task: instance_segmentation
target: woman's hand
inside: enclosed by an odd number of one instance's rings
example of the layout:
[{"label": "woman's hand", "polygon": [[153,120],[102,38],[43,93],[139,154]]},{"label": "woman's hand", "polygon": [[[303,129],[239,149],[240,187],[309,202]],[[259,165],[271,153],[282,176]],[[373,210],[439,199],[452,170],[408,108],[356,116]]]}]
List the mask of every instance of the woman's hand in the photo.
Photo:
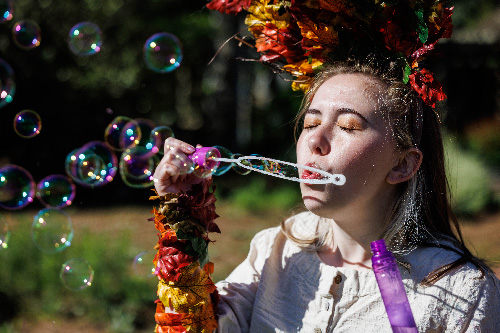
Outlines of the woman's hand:
[{"label": "woman's hand", "polygon": [[191,186],[206,180],[198,177],[192,173],[188,174],[188,172],[192,165],[191,160],[186,156],[195,152],[195,148],[189,144],[171,137],[166,139],[164,147],[164,155],[157,167],[156,167],[154,175],[154,184],[158,195],[164,195],[167,193],[176,193],[180,191],[186,191],[191,188]]}]

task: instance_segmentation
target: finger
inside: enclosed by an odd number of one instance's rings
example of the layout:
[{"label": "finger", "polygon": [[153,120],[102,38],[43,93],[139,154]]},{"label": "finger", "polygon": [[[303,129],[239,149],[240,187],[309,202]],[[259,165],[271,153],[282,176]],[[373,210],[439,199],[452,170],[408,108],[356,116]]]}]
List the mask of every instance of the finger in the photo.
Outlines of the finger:
[{"label": "finger", "polygon": [[173,165],[178,168],[180,173],[182,174],[191,173],[193,164],[190,158],[179,148],[174,148],[164,155],[164,159],[166,164],[170,164]]},{"label": "finger", "polygon": [[187,143],[172,137],[170,137],[165,140],[164,147],[164,154],[165,154],[169,153],[167,152],[176,148],[180,148],[185,154],[192,154],[195,150],[195,148],[191,145]]}]

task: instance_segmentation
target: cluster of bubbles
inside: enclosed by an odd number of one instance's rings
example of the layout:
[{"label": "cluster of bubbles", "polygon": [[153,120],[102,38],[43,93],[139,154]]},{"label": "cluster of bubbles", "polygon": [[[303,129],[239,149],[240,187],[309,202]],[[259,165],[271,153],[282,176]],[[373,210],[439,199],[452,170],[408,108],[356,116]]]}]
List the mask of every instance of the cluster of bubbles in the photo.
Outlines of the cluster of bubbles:
[{"label": "cluster of bubbles", "polygon": [[[154,126],[149,120],[116,117],[105,130],[104,141],[92,141],[70,152],[65,161],[66,175],[52,174],[36,183],[30,173],[21,166],[11,164],[0,166],[0,208],[8,210],[18,210],[27,206],[37,198],[45,207],[34,216],[31,231],[32,239],[37,248],[46,253],[51,254],[61,252],[70,246],[74,235],[74,230],[70,216],[61,209],[74,203],[76,189],[75,183],[85,187],[93,188],[105,185],[113,180],[119,170],[123,182],[130,187],[141,188],[150,187],[153,183],[153,173],[163,152],[165,139],[174,135],[168,126]],[[144,62],[147,68],[158,73],[172,72],[180,66],[183,56],[181,43],[176,36],[166,32],[152,34],[143,45]],[[102,47],[103,35],[99,26],[91,22],[79,22],[69,30],[67,42],[69,50],[76,56],[89,56],[99,53]],[[94,271],[88,262],[80,258],[73,258],[62,264],[59,275],[64,286],[72,291],[84,289],[92,284]],[[14,23],[11,30],[13,43],[20,48],[28,51],[40,47],[42,32],[37,22],[26,19]],[[33,138],[40,134],[42,127],[41,116],[33,110],[22,110],[15,115],[13,122],[14,132],[23,139]],[[0,109],[13,101],[16,89],[15,74],[10,64],[0,58]],[[135,257],[133,267],[137,274],[144,277],[154,276],[153,251],[143,251]],[[13,17],[13,0],[0,0],[0,23],[11,21]],[[0,250],[8,248],[10,232],[6,219],[0,213]]]}]

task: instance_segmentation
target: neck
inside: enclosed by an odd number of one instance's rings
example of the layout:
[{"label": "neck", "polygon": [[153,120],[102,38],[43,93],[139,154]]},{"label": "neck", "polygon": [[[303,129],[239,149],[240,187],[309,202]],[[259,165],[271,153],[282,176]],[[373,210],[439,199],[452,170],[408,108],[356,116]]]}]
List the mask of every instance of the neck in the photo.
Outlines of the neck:
[{"label": "neck", "polygon": [[[327,264],[337,267],[350,267],[356,269],[371,269],[371,254],[370,244],[379,238],[385,224],[387,211],[375,208],[376,209],[368,209],[352,210],[347,214],[339,214],[339,218],[329,219],[332,229],[332,236],[326,246],[319,251],[320,258]],[[376,207],[387,207],[385,204]]]}]

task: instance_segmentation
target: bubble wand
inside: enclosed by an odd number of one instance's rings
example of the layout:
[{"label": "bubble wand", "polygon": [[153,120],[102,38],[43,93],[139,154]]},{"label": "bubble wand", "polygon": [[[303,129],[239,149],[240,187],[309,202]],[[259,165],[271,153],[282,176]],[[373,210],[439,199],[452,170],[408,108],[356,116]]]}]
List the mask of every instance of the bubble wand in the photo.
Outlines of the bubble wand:
[{"label": "bubble wand", "polygon": [[[192,172],[199,177],[205,178],[214,173],[222,162],[233,163],[245,169],[288,180],[310,184],[327,184],[331,183],[339,186],[344,184],[346,180],[345,176],[341,174],[332,174],[320,169],[312,167],[265,157],[253,155],[249,156],[243,156],[236,158],[227,158],[221,157],[220,151],[214,147],[196,148],[194,153],[188,156],[193,163],[188,169],[188,173]],[[315,179],[301,178],[298,176],[301,169],[308,170],[321,176],[324,178]]]}]

